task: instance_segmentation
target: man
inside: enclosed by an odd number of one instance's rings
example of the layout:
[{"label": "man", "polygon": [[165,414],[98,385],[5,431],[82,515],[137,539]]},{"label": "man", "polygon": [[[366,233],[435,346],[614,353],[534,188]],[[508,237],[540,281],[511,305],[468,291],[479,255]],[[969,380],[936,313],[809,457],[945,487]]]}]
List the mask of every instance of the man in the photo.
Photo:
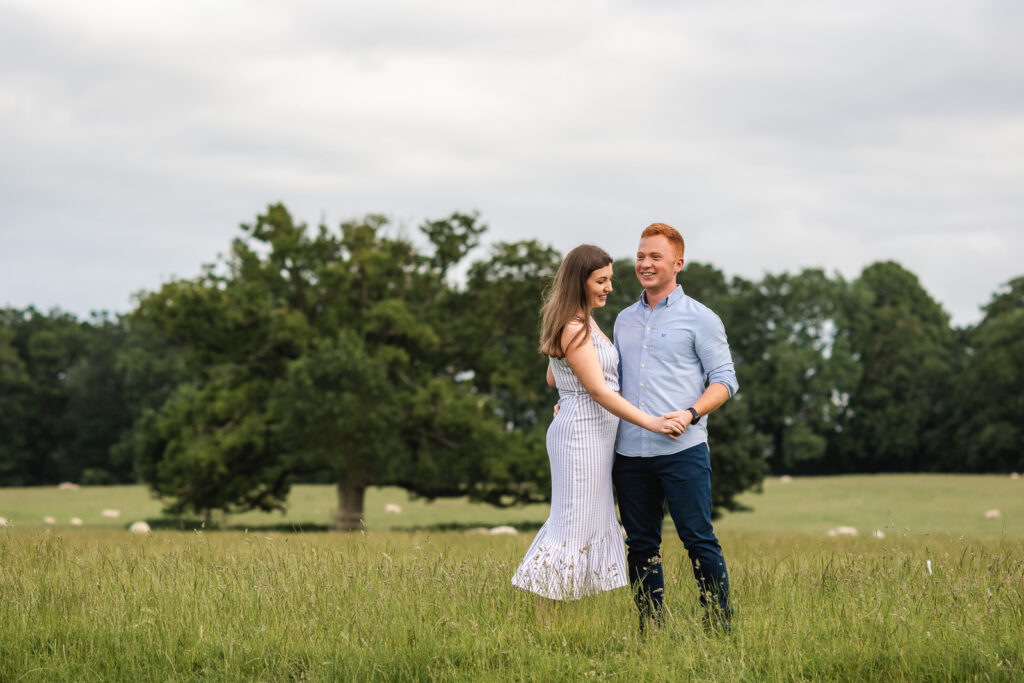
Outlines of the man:
[{"label": "man", "polygon": [[629,579],[636,596],[642,630],[650,619],[660,624],[663,614],[664,584],[660,553],[661,536],[665,504],[689,556],[708,624],[714,611],[718,623],[728,632],[731,615],[727,567],[711,523],[710,454],[707,446],[707,414],[718,408],[739,389],[723,324],[714,312],[686,295],[675,279],[684,264],[684,240],[673,227],[656,222],[642,232],[636,259],[635,272],[644,289],[638,302],[620,312],[614,326],[614,343],[620,355],[619,373],[622,396],[644,411],[658,415],[670,413],[681,416],[686,429],[676,439],[648,432],[622,420],[618,430],[613,476],[621,519],[627,534]]}]

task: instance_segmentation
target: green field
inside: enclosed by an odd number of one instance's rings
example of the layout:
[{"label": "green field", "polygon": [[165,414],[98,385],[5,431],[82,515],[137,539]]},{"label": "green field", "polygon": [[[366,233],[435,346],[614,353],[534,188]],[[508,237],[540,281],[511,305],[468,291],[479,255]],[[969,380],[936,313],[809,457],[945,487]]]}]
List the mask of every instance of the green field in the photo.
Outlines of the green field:
[{"label": "green field", "polygon": [[[855,476],[795,478],[790,484],[773,477],[765,481],[763,493],[744,493],[738,499],[752,511],[726,514],[715,526],[722,532],[741,532],[822,535],[838,525],[853,526],[864,534],[876,530],[895,534],[1024,538],[1024,480],[1001,475],[865,475]],[[73,492],[51,488],[0,488],[0,513],[18,529],[45,529],[44,517],[54,517],[54,528],[80,531],[69,524],[72,517],[81,518],[84,528],[126,528],[132,521],[147,520],[154,524],[177,526],[180,521],[161,517],[162,505],[141,486],[85,487]],[[394,488],[371,488],[368,492],[364,517],[369,531],[429,531],[509,524],[527,530],[537,528],[547,516],[546,504],[502,509],[458,499],[410,500],[406,491]],[[331,526],[337,505],[335,489],[330,486],[298,485],[293,488],[286,513],[249,513],[218,518],[220,526],[242,530],[325,530]],[[105,518],[100,513],[110,507],[122,512],[119,518]],[[388,503],[401,506],[400,515],[384,512]],[[999,509],[1001,517],[986,520],[985,511]]]},{"label": "green field", "polygon": [[[543,505],[503,511],[456,501],[411,501],[396,489],[373,490],[367,499],[367,533],[280,532],[281,527],[321,529],[330,523],[335,502],[330,487],[295,487],[287,515],[243,515],[220,520],[233,530],[158,531],[139,537],[124,530],[134,519],[158,520],[160,507],[140,486],[81,489],[0,489],[0,514],[12,523],[0,532],[0,680],[547,680],[593,678],[649,680],[1022,680],[1024,672],[1024,481],[992,476],[906,475],[768,480],[762,493],[743,496],[755,511],[728,515],[716,524],[730,565],[737,616],[731,637],[703,632],[685,556],[676,540],[665,545],[669,619],[661,632],[637,635],[628,591],[620,590],[566,605],[546,616],[537,613],[535,600],[510,588],[509,579],[546,510]],[[473,535],[464,529],[509,523],[526,530],[518,536]],[[839,525],[856,526],[858,537],[828,537],[826,531]],[[104,507],[122,510],[117,520],[99,515]],[[401,514],[385,513],[388,502],[402,506]],[[997,520],[983,517],[992,508],[1002,511]],[[51,528],[41,521],[48,514],[58,520]],[[69,526],[73,515],[82,519],[82,527]]]}]

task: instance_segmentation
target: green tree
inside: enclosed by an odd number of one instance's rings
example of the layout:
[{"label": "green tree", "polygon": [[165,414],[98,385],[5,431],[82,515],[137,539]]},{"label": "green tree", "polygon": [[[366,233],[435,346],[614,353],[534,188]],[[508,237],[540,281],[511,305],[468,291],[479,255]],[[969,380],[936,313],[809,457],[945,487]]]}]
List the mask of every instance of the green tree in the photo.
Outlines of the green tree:
[{"label": "green tree", "polygon": [[[55,483],[65,479],[76,479],[80,471],[72,447],[75,437],[73,421],[68,419],[75,380],[89,349],[89,330],[87,325],[80,324],[73,315],[55,310],[46,315],[30,307],[24,310],[6,309],[2,310],[2,327],[8,331],[8,344],[20,360],[28,382],[26,394],[23,390],[21,407],[12,413],[20,424],[13,431],[22,435],[23,442],[32,454],[31,459],[18,468],[19,473],[7,472],[13,482],[35,485]],[[25,390],[22,380],[14,379],[15,385]],[[17,378],[20,374],[13,365],[10,371]]]},{"label": "green tree", "polygon": [[449,354],[447,361],[461,380],[472,386],[477,394],[488,397],[490,408],[504,427],[503,441],[510,450],[505,457],[495,458],[490,462],[490,478],[501,485],[485,499],[495,504],[549,500],[550,476],[545,440],[557,394],[546,383],[547,359],[539,353],[540,310],[545,290],[550,284],[560,262],[560,256],[556,251],[535,241],[494,244],[488,258],[470,265],[464,288],[450,292],[442,309],[450,312],[450,317],[441,327]]},{"label": "green tree", "polygon": [[148,450],[155,448],[153,423],[156,413],[174,392],[189,379],[183,360],[183,351],[153,325],[146,322],[140,313],[120,319],[124,330],[123,337],[114,357],[112,371],[118,378],[122,399],[130,417],[131,426],[122,432],[110,449],[110,465],[119,472],[131,471],[133,479],[146,479],[139,471],[160,457]]},{"label": "green tree", "polygon": [[117,442],[130,430],[138,411],[132,397],[127,394],[123,376],[118,367],[118,359],[129,339],[128,329],[123,320],[99,312],[79,325],[87,342],[81,355],[71,366],[66,382],[69,396],[64,421],[67,427],[69,460],[68,478],[86,484],[106,484],[133,481],[134,475],[131,462],[118,459],[114,453]]},{"label": "green tree", "polygon": [[27,406],[30,402],[32,387],[28,372],[13,343],[14,332],[5,326],[0,326],[0,436],[0,486],[21,486],[34,483],[31,478],[31,465],[33,453],[29,446],[26,430]]},{"label": "green tree", "polygon": [[282,505],[287,491],[286,475],[271,441],[265,405],[275,379],[282,374],[289,354],[296,353],[295,336],[301,332],[302,323],[272,305],[272,294],[251,280],[234,277],[240,267],[240,244],[235,242],[230,274],[219,273],[210,265],[198,278],[167,283],[158,291],[141,299],[133,324],[151,325],[163,333],[171,344],[185,348],[184,363],[190,379],[176,387],[158,411],[143,413],[132,436],[136,470],[158,495],[170,499],[169,512],[192,510],[209,515],[212,510],[275,509]]},{"label": "green tree", "polygon": [[955,470],[1008,472],[1024,469],[1024,276],[1008,282],[1002,291],[996,293],[984,308],[985,316],[977,326],[966,331],[965,367],[958,383],[960,400],[955,404],[955,436],[941,453],[945,468]]},{"label": "green tree", "polygon": [[918,471],[940,469],[940,462],[931,445],[936,434],[943,434],[956,400],[952,393],[952,371],[955,349],[949,317],[921,286],[917,277],[894,262],[882,262],[866,267],[854,284],[851,292],[850,339],[851,348],[862,367],[862,373],[837,437],[833,441],[833,452],[842,471]]},{"label": "green tree", "polygon": [[768,437],[767,461],[775,473],[828,471],[831,466],[825,456],[829,440],[845,419],[850,396],[855,389],[860,375],[860,367],[852,350],[849,332],[849,288],[840,277],[830,278],[820,269],[807,269],[797,274],[766,274],[759,283],[736,279],[733,284],[734,295],[726,308],[730,323],[729,332],[743,392],[749,397],[750,414],[757,431]]},{"label": "green tree", "polygon": [[449,360],[462,375],[472,375],[471,381],[476,390],[492,398],[499,415],[516,430],[528,431],[550,417],[554,396],[545,379],[547,359],[539,353],[540,311],[545,289],[549,286],[561,259],[557,252],[534,241],[495,244],[488,259],[470,265],[465,288],[451,294],[444,308],[454,312],[444,330],[448,336]]},{"label": "green tree", "polygon": [[503,435],[504,427],[488,399],[456,379],[451,350],[442,348],[441,322],[448,317],[446,272],[463,257],[482,231],[474,216],[455,214],[445,221],[431,221],[422,228],[435,251],[424,255],[405,239],[388,236],[386,219],[376,216],[342,224],[339,234],[321,226],[313,233],[278,204],[243,228],[246,236],[235,240],[228,260],[205,268],[199,279],[171,282],[142,300],[136,315],[185,349],[185,365],[193,380],[180,385],[160,409],[144,415],[134,440],[141,471],[157,493],[172,499],[171,510],[280,509],[293,476],[321,475],[337,481],[339,496],[338,528],[356,528],[362,516],[363,493],[368,485],[400,485],[422,495],[468,495],[494,501],[519,495],[521,481],[495,482],[501,459],[515,456],[515,439]]},{"label": "green tree", "polygon": [[9,404],[2,411],[7,443],[4,456],[0,456],[0,483],[42,485],[67,480],[91,484],[131,481],[133,477],[131,464],[116,459],[111,448],[130,428],[136,414],[131,397],[126,395],[116,360],[127,337],[124,322],[101,312],[84,322],[56,309],[45,315],[30,307],[24,310],[7,309],[0,312],[0,356],[4,357],[0,380],[5,386],[0,393]]}]

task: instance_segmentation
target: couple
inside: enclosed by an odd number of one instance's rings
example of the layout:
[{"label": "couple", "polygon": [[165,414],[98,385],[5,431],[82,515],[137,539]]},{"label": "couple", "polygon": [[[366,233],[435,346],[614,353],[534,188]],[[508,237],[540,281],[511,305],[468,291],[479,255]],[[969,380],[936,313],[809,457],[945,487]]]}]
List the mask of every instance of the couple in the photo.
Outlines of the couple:
[{"label": "couple", "polygon": [[[511,581],[517,587],[553,600],[573,600],[597,592],[630,585],[635,594],[642,630],[650,619],[660,624],[663,615],[664,577],[659,556],[665,503],[689,556],[705,610],[714,610],[727,630],[731,613],[726,563],[711,524],[710,466],[705,415],[722,405],[738,388],[724,327],[716,313],[685,295],[675,278],[683,267],[684,241],[673,227],[656,222],[643,231],[636,257],[636,274],[644,289],[639,301],[621,312],[614,323],[614,345],[591,319],[591,309],[604,306],[611,288],[612,258],[598,247],[584,244],[572,250],[561,264],[544,305],[540,349],[549,358],[548,383],[559,390],[559,404],[546,436],[552,477],[552,510]],[[628,565],[614,508],[613,483],[627,537]]]}]

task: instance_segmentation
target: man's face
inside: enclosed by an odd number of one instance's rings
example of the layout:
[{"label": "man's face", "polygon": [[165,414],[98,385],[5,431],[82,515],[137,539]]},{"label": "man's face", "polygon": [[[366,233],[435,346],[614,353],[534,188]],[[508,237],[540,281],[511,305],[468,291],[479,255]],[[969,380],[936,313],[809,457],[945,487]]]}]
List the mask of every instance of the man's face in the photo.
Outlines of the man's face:
[{"label": "man's face", "polygon": [[680,272],[683,266],[683,258],[679,257],[671,243],[662,235],[653,235],[641,239],[637,252],[635,268],[638,279],[644,288],[659,293],[675,287],[676,281],[676,274]]}]

